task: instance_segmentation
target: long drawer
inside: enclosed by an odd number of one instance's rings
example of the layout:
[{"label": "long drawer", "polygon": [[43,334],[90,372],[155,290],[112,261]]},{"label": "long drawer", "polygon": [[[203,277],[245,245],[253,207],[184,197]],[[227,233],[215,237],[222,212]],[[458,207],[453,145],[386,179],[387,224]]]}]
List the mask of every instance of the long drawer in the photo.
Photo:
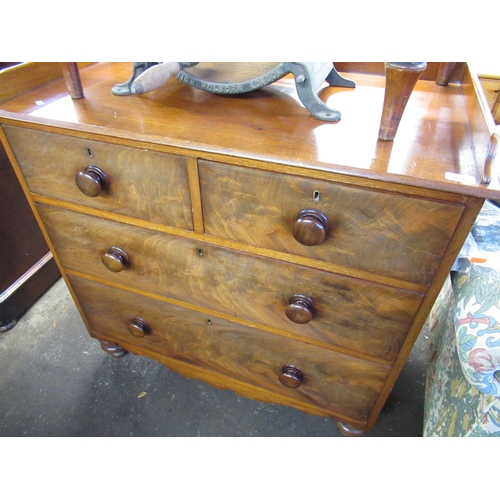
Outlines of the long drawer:
[{"label": "long drawer", "polygon": [[[386,360],[393,360],[397,353],[422,299],[420,294],[387,287],[382,285],[253,255],[121,223],[37,203],[37,208],[64,267],[87,275],[186,302],[351,350]],[[108,258],[112,248],[126,252],[127,263],[113,272],[103,265],[102,257]],[[303,300],[296,300],[297,296],[312,298],[309,317]],[[305,311],[307,323],[302,316]]]},{"label": "long drawer", "polygon": [[[3,126],[28,186],[32,193],[138,218],[161,224],[192,230],[193,224],[188,177],[185,158],[179,156],[61,135],[17,127]],[[107,177],[108,184],[97,196],[88,196],[79,189],[75,180],[78,173],[85,173],[88,166],[98,167]],[[101,175],[94,171],[92,175]]]},{"label": "long drawer", "polygon": [[[284,175],[200,160],[199,166],[205,233],[253,245],[305,256],[343,266],[422,284],[430,283],[464,209],[463,205],[432,201],[420,198],[348,186],[290,175]],[[310,211],[298,216],[304,210]],[[324,215],[324,221],[317,213]]]},{"label": "long drawer", "polygon": [[[295,400],[361,421],[365,421],[388,374],[388,368],[272,334],[205,315],[73,276],[71,280],[85,314],[95,335],[119,343],[125,339],[128,344],[136,345],[139,349],[162,354],[215,372],[219,374],[269,390]],[[284,371],[289,382],[285,386],[279,381]]]}]

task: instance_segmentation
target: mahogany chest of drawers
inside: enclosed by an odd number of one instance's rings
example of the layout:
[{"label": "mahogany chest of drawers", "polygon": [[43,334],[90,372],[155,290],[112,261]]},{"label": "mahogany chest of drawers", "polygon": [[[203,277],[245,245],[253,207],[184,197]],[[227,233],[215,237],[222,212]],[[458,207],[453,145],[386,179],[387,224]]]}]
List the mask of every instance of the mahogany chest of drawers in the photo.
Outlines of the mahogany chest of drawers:
[{"label": "mahogany chest of drawers", "polygon": [[342,109],[343,119],[337,124],[319,122],[296,102],[293,85],[285,79],[247,96],[216,96],[175,81],[145,96],[111,96],[110,88],[126,76],[130,65],[100,63],[82,70],[85,98],[72,101],[60,79],[1,103],[2,140],[89,331],[116,358],[128,351],[150,357],[183,374],[258,400],[288,405],[313,414],[333,417],[344,434],[357,434],[372,428],[485,198],[500,198],[495,179],[488,187],[479,178],[489,141],[474,78],[464,69],[463,83],[440,89],[431,81],[419,81],[394,142],[376,140],[385,80],[382,75],[351,74],[358,87],[353,90],[325,89],[324,97]]}]

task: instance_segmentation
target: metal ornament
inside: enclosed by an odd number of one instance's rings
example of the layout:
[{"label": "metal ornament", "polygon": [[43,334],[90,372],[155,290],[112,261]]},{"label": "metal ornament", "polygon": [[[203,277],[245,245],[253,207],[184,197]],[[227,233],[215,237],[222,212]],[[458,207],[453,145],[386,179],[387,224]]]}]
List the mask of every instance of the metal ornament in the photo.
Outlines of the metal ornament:
[{"label": "metal ornament", "polygon": [[[311,114],[321,121],[338,122],[341,118],[340,111],[330,108],[319,98],[318,93],[325,81],[331,86],[350,88],[355,88],[355,82],[344,78],[337,71],[332,63],[324,62],[297,62],[263,63],[253,68],[258,74],[252,74],[252,63],[170,63],[134,62],[132,75],[127,82],[115,85],[112,90],[112,94],[119,95],[142,94],[158,88],[174,75],[180,81],[196,88],[218,94],[237,94],[249,92],[261,88],[274,82],[291,73],[294,77],[298,95],[302,103]],[[225,78],[224,68],[228,68],[232,65],[238,64],[243,65],[243,70],[238,77]]]}]

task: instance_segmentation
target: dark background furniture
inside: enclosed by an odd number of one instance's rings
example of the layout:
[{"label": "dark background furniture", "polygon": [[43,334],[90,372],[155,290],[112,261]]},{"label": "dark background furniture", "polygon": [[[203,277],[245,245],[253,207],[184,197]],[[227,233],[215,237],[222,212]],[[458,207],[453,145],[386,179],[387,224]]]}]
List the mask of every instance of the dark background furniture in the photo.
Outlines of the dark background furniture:
[{"label": "dark background furniture", "polygon": [[4,147],[0,145],[0,259],[0,332],[15,325],[18,317],[32,305],[60,275],[55,263],[12,168]]}]

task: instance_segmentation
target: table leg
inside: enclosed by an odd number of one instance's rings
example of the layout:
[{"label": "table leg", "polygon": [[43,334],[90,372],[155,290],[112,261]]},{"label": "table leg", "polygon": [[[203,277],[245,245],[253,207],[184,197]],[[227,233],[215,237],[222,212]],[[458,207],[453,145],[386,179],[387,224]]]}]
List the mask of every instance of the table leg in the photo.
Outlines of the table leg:
[{"label": "table leg", "polygon": [[394,139],[401,119],[407,103],[418,79],[427,66],[425,62],[417,63],[385,63],[386,75],[386,82],[384,102],[382,115],[379,132],[379,139],[389,141]]},{"label": "table leg", "polygon": [[64,78],[70,94],[73,99],[83,98],[84,96],[83,88],[81,82],[79,70],[77,63],[73,62],[61,62],[61,66]]}]

